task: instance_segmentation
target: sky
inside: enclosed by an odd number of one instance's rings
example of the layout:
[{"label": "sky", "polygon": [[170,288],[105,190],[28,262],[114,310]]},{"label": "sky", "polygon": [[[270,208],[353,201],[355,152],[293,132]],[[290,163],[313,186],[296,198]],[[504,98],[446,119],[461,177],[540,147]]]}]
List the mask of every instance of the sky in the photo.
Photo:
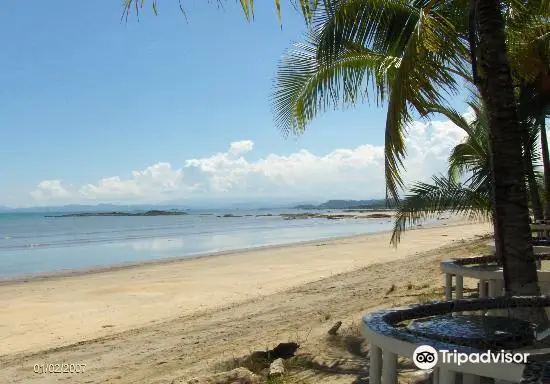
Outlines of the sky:
[{"label": "sky", "polygon": [[[132,13],[127,21],[121,19],[121,1],[103,0],[92,2],[61,0],[53,2],[7,1],[0,16],[2,51],[0,58],[0,103],[1,107],[0,172],[3,177],[0,193],[0,205],[16,207],[69,204],[120,203],[151,203],[196,197],[217,199],[278,198],[314,199],[343,198],[358,199],[384,196],[383,153],[385,108],[365,105],[324,113],[314,120],[302,136],[285,138],[274,124],[270,98],[278,62],[285,51],[302,38],[306,28],[299,14],[284,1],[282,26],[277,17],[274,2],[257,3],[254,22],[246,22],[238,3],[230,0],[221,8],[210,2],[184,1],[186,16],[182,15],[176,2],[160,1],[158,17],[148,8],[142,9],[139,19]],[[419,121],[411,125],[408,136],[407,181],[426,180],[433,174],[444,171],[449,150],[463,138],[463,133],[447,120]],[[457,98],[456,108],[465,110],[464,104]]]}]

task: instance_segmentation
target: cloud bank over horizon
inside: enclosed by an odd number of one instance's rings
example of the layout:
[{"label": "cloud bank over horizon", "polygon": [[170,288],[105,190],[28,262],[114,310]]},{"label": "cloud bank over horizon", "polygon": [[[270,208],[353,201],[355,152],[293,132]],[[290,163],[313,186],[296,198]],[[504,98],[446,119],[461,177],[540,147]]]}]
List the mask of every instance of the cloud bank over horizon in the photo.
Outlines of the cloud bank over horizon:
[{"label": "cloud bank over horizon", "polygon": [[[115,203],[150,203],[189,198],[255,198],[292,197],[297,199],[308,198],[360,198],[379,197],[385,195],[383,146],[361,144],[354,148],[336,148],[329,153],[319,154],[303,149],[289,155],[269,154],[257,160],[249,160],[255,149],[252,139],[230,142],[227,150],[207,157],[188,159],[182,164],[173,164],[161,161],[140,170],[131,171],[128,175],[113,175],[82,185],[74,185],[68,180],[53,179],[40,181],[30,195],[35,205]],[[407,147],[406,170],[403,174],[407,183],[430,179],[432,175],[446,171],[449,151],[465,137],[465,133],[451,121],[414,122],[409,127],[406,138]]]}]

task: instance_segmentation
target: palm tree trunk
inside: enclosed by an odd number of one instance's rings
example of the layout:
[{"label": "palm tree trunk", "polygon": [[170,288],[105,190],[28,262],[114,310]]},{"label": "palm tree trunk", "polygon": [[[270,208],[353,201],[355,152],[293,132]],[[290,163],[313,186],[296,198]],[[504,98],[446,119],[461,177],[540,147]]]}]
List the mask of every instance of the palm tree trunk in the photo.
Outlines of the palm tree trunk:
[{"label": "palm tree trunk", "polygon": [[547,135],[545,125],[545,119],[543,118],[540,125],[540,133],[542,153],[543,166],[544,172],[545,190],[546,200],[545,215],[545,219],[550,219],[550,157],[548,147]]},{"label": "palm tree trunk", "polygon": [[[495,239],[496,251],[502,261],[506,295],[540,295],[535,259],[532,247],[526,186],[524,180],[524,169],[522,149],[522,136],[517,114],[513,86],[506,48],[503,19],[501,13],[499,0],[479,0],[478,11],[481,67],[483,71],[482,97],[488,112],[490,127],[490,138],[494,184],[494,205],[496,214],[495,221],[499,238]],[[541,326],[546,326],[548,321],[544,310],[526,309],[514,314],[519,317],[528,318]]]}]

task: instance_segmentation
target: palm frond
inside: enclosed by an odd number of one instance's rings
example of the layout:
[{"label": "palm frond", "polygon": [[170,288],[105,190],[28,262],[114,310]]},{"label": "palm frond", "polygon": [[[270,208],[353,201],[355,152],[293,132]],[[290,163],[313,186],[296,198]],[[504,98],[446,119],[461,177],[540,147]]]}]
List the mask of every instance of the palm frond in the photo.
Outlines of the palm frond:
[{"label": "palm frond", "polygon": [[505,23],[508,28],[521,29],[526,26],[543,18],[548,18],[550,15],[550,0],[531,0],[527,1],[521,0],[505,0],[501,3],[504,8],[504,13]]},{"label": "palm frond", "polygon": [[391,243],[396,246],[400,241],[402,233],[407,229],[426,219],[436,217],[441,214],[447,212],[453,214],[461,214],[465,215],[470,219],[489,219],[491,216],[491,204],[488,192],[484,193],[478,190],[474,190],[462,184],[441,176],[434,176],[431,184],[427,183],[416,183],[410,190],[410,192],[401,203],[397,211]]},{"label": "palm frond", "polygon": [[324,3],[322,9],[314,15],[312,24],[314,28],[320,35],[319,48],[320,56],[332,58],[337,57],[346,41],[353,41],[362,46],[368,47],[381,52],[399,51],[403,50],[410,35],[414,30],[419,16],[418,9],[412,7],[407,0],[333,0]]},{"label": "palm frond", "polygon": [[399,65],[388,79],[388,86],[376,90],[379,99],[388,101],[385,140],[385,168],[388,196],[396,201],[403,186],[403,181],[400,174],[406,154],[404,139],[406,127],[412,120],[415,112],[423,116],[429,114],[428,105],[445,104],[445,94],[457,94],[456,74],[466,75],[465,59],[467,51],[453,23],[456,18],[456,12],[452,13],[437,0],[416,1],[398,0],[335,0],[326,5],[322,12],[317,12],[313,19],[313,23],[319,36],[317,57],[319,61],[328,63],[337,59],[351,42],[388,56],[399,58]]},{"label": "palm frond", "polygon": [[397,198],[399,190],[404,186],[400,174],[406,154],[404,142],[404,134],[407,126],[412,120],[412,110],[426,117],[436,105],[446,105],[445,93],[456,94],[458,91],[456,81],[448,69],[452,67],[463,71],[463,65],[466,52],[463,47],[458,44],[448,44],[449,38],[456,42],[456,33],[450,24],[439,15],[430,13],[420,10],[418,22],[415,31],[411,35],[405,48],[399,69],[392,83],[386,122],[385,162],[386,168],[386,181],[388,190],[392,197]]},{"label": "palm frond", "polygon": [[[479,95],[474,94],[467,104],[475,111],[475,118],[468,122],[454,110],[436,106],[432,107],[433,112],[442,113],[468,133],[466,139],[454,147],[449,157],[448,177],[434,177],[431,184],[417,183],[410,190],[409,194],[400,204],[394,226],[394,232],[391,240],[394,245],[398,243],[402,232],[420,221],[440,214],[445,211],[466,214],[471,218],[491,218],[491,199],[492,181],[488,115],[481,104]],[[526,159],[535,169],[539,166],[538,133],[540,128],[538,121],[534,116],[540,116],[541,95],[528,86],[523,86],[518,99],[518,114],[528,142],[524,144]],[[532,194],[532,198],[538,195],[538,185],[541,180],[541,173],[535,170],[532,174],[526,173],[525,180],[529,188],[537,188]]]},{"label": "palm frond", "polygon": [[439,105],[427,105],[426,109],[430,115],[434,113],[440,114],[444,116],[457,126],[463,130],[469,135],[473,135],[474,131],[470,125],[471,123],[467,121],[463,115],[459,113],[453,108],[449,106]]},{"label": "palm frond", "polygon": [[547,18],[543,18],[539,17],[533,20],[531,15],[531,20],[524,21],[519,25],[509,24],[506,29],[506,33],[507,43],[511,66],[514,76],[524,82],[535,82],[540,75],[547,74],[550,70],[550,23]]},{"label": "palm frond", "polygon": [[[296,5],[295,0],[290,0],[290,2],[300,9],[306,23],[309,23],[314,13],[320,2],[320,0],[298,0]],[[140,11],[145,7],[145,0],[123,0],[123,17],[128,17],[131,11],[135,11],[137,17],[139,15]],[[255,5],[254,0],[239,0],[240,5],[244,15],[247,20],[250,20],[254,18]],[[155,15],[158,14],[158,0],[148,0]],[[281,7],[280,0],[274,0],[275,8],[280,21],[281,19]],[[185,14],[185,11],[182,4],[182,0],[178,0],[180,10]],[[221,4],[223,0],[214,0],[214,3]]]},{"label": "palm frond", "polygon": [[388,80],[399,65],[400,59],[383,55],[363,47],[350,45],[346,51],[341,53],[339,58],[328,63],[320,61],[317,57],[316,36],[312,33],[306,43],[296,44],[294,48],[286,53],[279,66],[272,95],[272,102],[276,125],[286,134],[299,134],[303,132],[307,124],[319,113],[330,107],[335,107],[341,104],[347,105],[369,99],[368,90],[371,85],[381,90],[388,89]]}]

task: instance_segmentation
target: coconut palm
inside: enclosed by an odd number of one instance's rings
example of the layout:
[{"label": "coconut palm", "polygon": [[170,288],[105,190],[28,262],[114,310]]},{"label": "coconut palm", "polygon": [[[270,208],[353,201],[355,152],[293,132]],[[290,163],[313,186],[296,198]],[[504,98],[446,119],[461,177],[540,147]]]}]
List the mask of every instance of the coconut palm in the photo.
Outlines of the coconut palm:
[{"label": "coconut palm", "polygon": [[[473,0],[476,17],[472,27],[479,40],[479,53],[481,77],[476,83],[486,109],[490,128],[492,191],[496,255],[502,263],[505,291],[507,295],[540,295],[541,291],[539,285],[535,258],[529,224],[529,216],[526,187],[523,181],[524,167],[522,148],[522,132],[518,117],[511,70],[507,53],[504,19],[502,13],[500,0]],[[548,328],[548,317],[542,308],[529,308],[518,310],[511,309],[514,316],[532,321],[541,329]]]},{"label": "coconut palm", "polygon": [[[458,78],[469,79],[469,70],[466,60],[468,53],[465,36],[454,25],[464,25],[466,19],[455,10],[465,1],[455,0],[452,7],[439,1],[379,0],[336,0],[326,3],[314,13],[311,30],[305,43],[288,52],[279,67],[273,100],[277,125],[285,132],[302,133],[313,118],[328,107],[344,104],[352,104],[366,99],[388,104],[386,127],[385,160],[386,182],[389,196],[396,200],[403,185],[399,172],[405,155],[404,132],[406,124],[411,122],[415,113],[425,117],[429,112],[428,106],[445,104],[445,95],[458,93]],[[374,90],[373,95],[368,94],[370,89]]]},{"label": "coconut palm", "polygon": [[[403,185],[400,173],[405,155],[404,136],[405,128],[415,113],[421,116],[429,115],[426,107],[434,104],[445,105],[445,95],[456,93],[458,79],[473,80],[470,74],[469,32],[468,27],[467,1],[459,0],[446,1],[376,0],[332,0],[318,8],[313,17],[313,29],[304,40],[287,53],[280,64],[273,96],[276,123],[285,132],[302,133],[312,119],[329,107],[357,103],[365,100],[388,104],[386,124],[385,161],[386,182],[390,196],[396,199]],[[533,10],[512,2],[514,6],[507,19],[512,27],[506,32],[514,42],[512,51],[517,77],[532,80],[550,60],[536,53],[541,49],[539,40],[545,38],[547,22],[536,28],[539,19],[528,17]],[[535,58],[539,66],[527,65]],[[522,34],[522,28],[529,31]]]},{"label": "coconut palm", "polygon": [[[455,111],[438,108],[437,112],[442,113],[458,126],[464,130],[467,136],[464,141],[454,147],[449,157],[447,175],[433,176],[431,183],[419,182],[412,185],[404,199],[400,201],[397,210],[391,242],[396,246],[399,242],[403,231],[428,218],[433,218],[445,213],[460,214],[464,215],[471,219],[493,220],[492,210],[491,157],[489,145],[489,121],[480,99],[477,95],[473,100],[468,103],[474,114],[473,120],[469,121]],[[527,128],[527,139],[528,144],[526,154],[530,156],[528,160],[530,166],[526,170],[525,180],[531,195],[538,199],[538,192],[540,181],[543,177],[535,169],[539,168],[540,158],[538,148],[538,126],[534,123],[528,125],[530,121],[521,121]],[[534,185],[532,181],[528,169],[533,171]],[[537,203],[532,201],[533,212]],[[533,187],[537,193],[531,193]],[[522,109],[521,104],[517,109]]]},{"label": "coconut palm", "polygon": [[[527,107],[524,111],[518,110],[520,119],[528,116],[540,126],[540,142],[543,154],[543,161],[545,177],[545,194],[550,196],[550,157],[548,151],[548,145],[544,123],[550,103],[550,24],[547,19],[550,12],[550,3],[546,0],[532,0],[527,2],[512,3],[505,15],[506,30],[505,30],[512,74],[517,83],[516,85],[520,90],[519,95],[531,100],[522,104]],[[532,206],[540,211],[535,218],[542,218],[543,214],[547,219],[550,214],[550,202],[547,201],[546,210]]]},{"label": "coconut palm", "polygon": [[[443,92],[456,90],[456,75],[464,76],[464,64],[470,60],[474,83],[478,87],[488,114],[491,137],[492,192],[497,254],[503,261],[506,292],[518,294],[539,294],[535,262],[531,241],[526,189],[523,179],[525,165],[522,145],[525,141],[518,120],[511,70],[507,55],[505,24],[501,11],[501,2],[497,0],[471,1],[471,5],[459,1],[353,0],[334,0],[321,14],[321,22],[315,30],[317,53],[312,59],[299,51],[283,64],[288,66],[280,72],[275,101],[276,112],[291,129],[300,132],[316,112],[335,100],[342,93],[348,101],[360,100],[366,85],[360,80],[372,78],[377,79],[377,97],[388,99],[388,112],[386,124],[386,182],[391,195],[395,200],[403,184],[399,173],[405,152],[403,136],[404,128],[411,118],[411,110],[425,116],[427,104],[444,104]],[[531,16],[534,2],[507,2],[508,10],[506,19],[514,29],[510,29],[510,35],[514,36],[520,25],[531,26],[531,22],[542,23],[550,13],[547,8],[537,9],[539,18]],[[349,56],[350,50],[384,58],[383,62],[368,60],[374,65],[359,67]],[[316,76],[317,72],[326,73],[332,70],[335,79],[328,76]],[[296,73],[302,68],[307,68],[309,78]],[[542,324],[546,321],[541,310],[536,316]],[[288,87],[295,78],[297,86]],[[296,63],[293,67],[288,65],[288,61]],[[388,68],[389,58],[394,65]],[[354,64],[346,67],[346,61]]]},{"label": "coconut palm", "polygon": [[[530,121],[530,124],[534,124],[538,126],[540,134],[540,147],[542,150],[542,156],[541,156],[544,174],[544,182],[541,189],[544,193],[544,196],[550,196],[550,157],[548,149],[548,145],[545,120],[549,113],[550,95],[541,90],[537,85],[538,81],[533,83],[525,84],[520,88],[523,94],[525,110],[519,110],[519,115],[524,117]],[[542,212],[538,215],[548,219],[550,218],[550,200],[546,199],[546,206],[540,209]]]}]

